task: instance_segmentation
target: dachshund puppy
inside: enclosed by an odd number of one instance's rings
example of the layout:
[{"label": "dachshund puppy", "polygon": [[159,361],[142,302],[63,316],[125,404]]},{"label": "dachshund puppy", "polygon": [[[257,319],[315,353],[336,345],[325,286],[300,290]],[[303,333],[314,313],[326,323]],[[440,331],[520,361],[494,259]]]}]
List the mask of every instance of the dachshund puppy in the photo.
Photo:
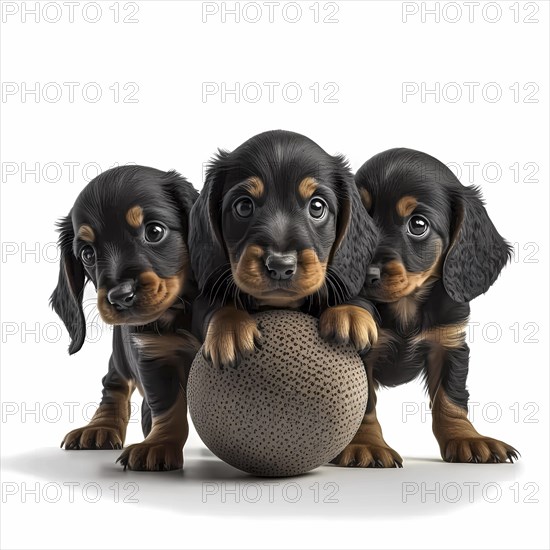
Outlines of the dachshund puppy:
[{"label": "dachshund puppy", "polygon": [[243,355],[260,343],[260,331],[250,313],[267,308],[292,308],[320,316],[320,331],[323,336],[339,341],[351,341],[357,349],[364,349],[377,338],[372,304],[356,296],[363,286],[366,271],[376,244],[377,233],[374,224],[363,208],[345,158],[331,156],[305,136],[281,130],[263,133],[251,138],[232,152],[221,151],[208,168],[205,186],[191,213],[189,242],[192,267],[201,292],[194,305],[193,318],[198,334],[205,339],[204,354],[213,364],[235,366]]},{"label": "dachshund puppy", "polygon": [[103,379],[103,396],[99,407],[88,425],[67,433],[61,445],[68,449],[103,449],[122,448],[129,419],[130,399],[136,386],[143,396],[142,425],[145,441],[127,448],[118,460],[126,467],[136,470],[166,470],[182,468],[182,451],[188,432],[185,386],[188,369],[200,343],[186,330],[191,328],[189,309],[184,303],[196,294],[189,266],[187,245],[188,215],[198,194],[189,182],[175,172],[165,172],[141,166],[127,166],[108,170],[91,181],[79,195],[68,216],[59,222],[61,259],[58,284],[51,297],[51,304],[66,326],[72,339],[68,353],[73,354],[80,350],[85,340],[86,327],[82,304],[84,286],[91,280],[97,291],[97,307],[103,320],[113,326],[113,349],[107,374]]},{"label": "dachshund puppy", "polygon": [[508,444],[479,434],[467,418],[468,392],[465,385],[468,372],[469,349],[465,341],[465,330],[469,315],[469,301],[488,290],[510,257],[511,248],[495,229],[484,207],[478,189],[464,187],[445,165],[429,155],[409,149],[393,149],[377,155],[365,163],[357,173],[356,180],[365,208],[373,217],[381,233],[379,245],[368,271],[364,295],[374,301],[381,317],[379,339],[365,359],[369,383],[369,401],[363,423],[353,441],[335,461],[343,466],[384,467],[402,466],[401,457],[385,443],[375,412],[377,386],[395,386],[411,381],[420,374],[424,376],[431,403],[434,435],[438,441],[442,458],[449,462],[501,462],[517,460],[517,451]]}]

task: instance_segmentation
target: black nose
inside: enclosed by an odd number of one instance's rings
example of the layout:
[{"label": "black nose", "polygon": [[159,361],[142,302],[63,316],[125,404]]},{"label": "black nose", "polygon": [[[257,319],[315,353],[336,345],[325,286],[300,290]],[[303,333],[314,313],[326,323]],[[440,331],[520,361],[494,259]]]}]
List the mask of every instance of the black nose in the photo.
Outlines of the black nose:
[{"label": "black nose", "polygon": [[107,296],[109,303],[120,309],[129,309],[134,303],[136,298],[135,291],[135,285],[133,281],[126,281],[114,287],[108,291]]},{"label": "black nose", "polygon": [[367,274],[366,278],[367,284],[372,285],[376,284],[380,279],[380,268],[375,266],[371,266],[367,268]]},{"label": "black nose", "polygon": [[265,259],[265,264],[271,278],[277,280],[287,280],[293,277],[297,268],[297,257],[296,253],[287,253],[283,254],[279,253],[272,253]]}]

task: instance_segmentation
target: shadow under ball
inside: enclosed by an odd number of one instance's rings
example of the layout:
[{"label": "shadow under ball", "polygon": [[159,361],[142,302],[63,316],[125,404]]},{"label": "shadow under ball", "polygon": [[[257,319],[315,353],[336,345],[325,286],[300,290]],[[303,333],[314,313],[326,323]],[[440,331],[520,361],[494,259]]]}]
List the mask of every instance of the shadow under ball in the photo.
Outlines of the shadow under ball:
[{"label": "shadow under ball", "polygon": [[207,447],[222,460],[239,469],[257,476],[290,476],[302,474],[328,462],[339,454],[352,439],[359,427],[367,406],[367,379],[363,362],[351,345],[327,343],[318,333],[318,319],[296,311],[274,310],[254,315],[264,338],[262,348],[247,355],[236,368],[215,368],[199,351],[191,368],[188,383],[188,401],[191,417],[199,435]]}]

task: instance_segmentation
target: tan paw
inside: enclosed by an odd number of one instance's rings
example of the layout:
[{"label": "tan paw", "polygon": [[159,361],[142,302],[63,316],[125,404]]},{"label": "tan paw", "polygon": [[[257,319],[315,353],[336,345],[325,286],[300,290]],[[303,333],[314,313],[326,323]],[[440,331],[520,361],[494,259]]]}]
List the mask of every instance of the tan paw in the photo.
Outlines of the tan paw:
[{"label": "tan paw", "polygon": [[121,449],[123,446],[123,439],[119,430],[110,426],[87,426],[73,430],[66,435],[61,443],[61,448],[65,447],[66,450],[104,450]]},{"label": "tan paw", "polygon": [[323,312],[320,318],[320,333],[323,338],[338,343],[350,343],[359,351],[373,345],[377,341],[378,332],[375,320],[368,311],[358,306],[344,304],[328,308]]},{"label": "tan paw", "polygon": [[216,312],[212,317],[207,332],[203,348],[203,353],[206,358],[212,361],[214,365],[219,367],[225,365],[235,367],[245,353],[250,352],[260,343],[261,335],[256,322],[247,312],[230,307],[224,307]]},{"label": "tan paw", "polygon": [[371,444],[361,444],[351,443],[335,458],[331,462],[341,466],[352,467],[375,468],[402,468],[402,458],[398,453],[388,446]]},{"label": "tan paw", "polygon": [[183,459],[182,444],[173,442],[145,442],[132,445],[126,448],[117,460],[126,469],[142,471],[165,471],[181,469],[183,466]]},{"label": "tan paw", "polygon": [[511,446],[501,441],[480,435],[476,436],[451,439],[447,441],[442,457],[446,462],[473,463],[498,463],[510,461],[512,463],[519,458],[519,452]]}]

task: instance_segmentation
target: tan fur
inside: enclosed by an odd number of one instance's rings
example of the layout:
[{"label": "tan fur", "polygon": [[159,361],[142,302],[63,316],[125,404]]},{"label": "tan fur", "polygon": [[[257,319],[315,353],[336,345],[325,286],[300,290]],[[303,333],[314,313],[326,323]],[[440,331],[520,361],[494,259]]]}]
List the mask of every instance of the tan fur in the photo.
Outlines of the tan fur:
[{"label": "tan fur", "polygon": [[321,315],[319,325],[321,335],[325,338],[333,338],[337,341],[350,342],[359,350],[365,349],[367,346],[375,344],[378,336],[376,323],[370,313],[364,309],[358,306],[345,304],[327,308]]},{"label": "tan fur", "polygon": [[265,251],[257,245],[249,245],[237,261],[232,257],[231,262],[234,280],[240,289],[258,299],[261,305],[271,305],[277,307],[290,307],[299,304],[301,300],[317,291],[324,284],[327,262],[321,262],[314,250],[307,249],[298,253],[297,271],[287,289],[270,291],[269,289],[271,282],[265,273],[264,260]]},{"label": "tan fur", "polygon": [[179,334],[160,335],[156,334],[136,334],[133,339],[134,342],[139,349],[142,356],[147,359],[161,360],[165,359],[169,360],[172,359],[182,352],[196,353],[200,347],[199,341],[189,333],[183,332]]},{"label": "tan fur", "polygon": [[109,394],[115,402],[108,404],[101,404],[96,411],[88,425],[69,432],[62,441],[61,447],[81,449],[93,449],[100,448],[107,449],[122,448],[125,438],[127,426],[130,418],[130,399],[136,385],[129,381],[122,381],[127,386],[118,391],[110,389]]},{"label": "tan fur", "polygon": [[418,302],[414,296],[406,296],[390,304],[390,308],[393,314],[398,321],[401,327],[406,327],[415,320],[418,312]]},{"label": "tan fur", "polygon": [[298,293],[302,298],[310,295],[317,291],[324,284],[327,265],[326,261],[321,262],[318,257],[314,249],[306,249],[298,252],[298,270],[294,278]]},{"label": "tan fur", "polygon": [[467,322],[448,325],[443,325],[431,328],[423,331],[412,339],[415,344],[423,341],[427,341],[440,346],[446,349],[455,349],[463,345],[465,340],[465,330]]},{"label": "tan fur", "polygon": [[397,202],[396,207],[397,214],[403,217],[409,216],[415,209],[418,203],[416,198],[409,196],[404,196]]},{"label": "tan fur", "polygon": [[117,461],[121,462],[131,470],[140,470],[151,471],[180,469],[183,465],[183,456],[182,451],[188,436],[189,428],[187,418],[187,402],[184,389],[181,384],[175,404],[167,411],[161,415],[152,418],[152,428],[149,434],[143,442],[127,447]]},{"label": "tan fur", "polygon": [[375,467],[393,468],[402,466],[402,459],[399,454],[386,443],[383,437],[381,427],[376,414],[376,405],[377,399],[376,392],[377,384],[373,376],[374,365],[379,361],[381,355],[385,353],[387,348],[393,345],[394,336],[392,331],[380,329],[378,335],[378,339],[364,359],[368,382],[368,404],[367,411],[357,432],[352,441],[333,462],[342,466]]},{"label": "tan fur", "polygon": [[467,417],[467,410],[453,403],[441,386],[441,379],[443,368],[443,364],[446,354],[444,349],[440,345],[435,345],[430,352],[428,358],[428,387],[430,395],[432,410],[432,428],[439,445],[442,458],[446,461],[463,463],[474,462],[486,463],[491,462],[505,462],[510,459],[510,455],[517,458],[517,451],[509,445],[501,441],[479,434]]},{"label": "tan fur", "polygon": [[[435,261],[429,269],[421,272],[410,272],[406,271],[405,266],[399,261],[391,261],[384,265],[383,270],[381,284],[378,297],[383,301],[390,302],[394,302],[413,293],[418,290],[431,278],[435,278],[440,277],[441,267],[441,255],[439,252]],[[395,307],[406,309],[409,306],[405,303]]]},{"label": "tan fur", "polygon": [[256,322],[246,311],[238,310],[232,307],[223,307],[213,314],[208,327],[203,349],[205,356],[211,359],[216,366],[231,364],[238,360],[239,355],[254,350],[255,340],[261,338]]},{"label": "tan fur", "polygon": [[361,198],[361,200],[366,210],[370,210],[372,206],[372,197],[370,193],[370,192],[363,188],[362,187],[359,191]]},{"label": "tan fur", "polygon": [[375,410],[365,415],[358,431],[351,442],[340,454],[333,462],[342,466],[371,467],[380,467],[389,468],[401,465],[402,459],[398,453],[388,446],[383,437],[382,430],[377,418]]},{"label": "tan fur", "polygon": [[126,216],[126,220],[129,225],[134,228],[139,228],[142,224],[144,219],[143,210],[140,206],[137,205],[132,207],[127,211]]},{"label": "tan fur", "polygon": [[98,288],[98,310],[104,322],[114,325],[123,324],[140,325],[155,321],[170,307],[174,304],[181,292],[185,283],[186,275],[183,271],[173,277],[162,278],[151,271],[142,273],[139,277],[140,289],[138,293],[138,300],[130,312],[119,312],[107,301],[107,292],[105,288]]},{"label": "tan fur", "polygon": [[317,181],[312,177],[306,177],[299,183],[298,188],[298,192],[300,196],[303,200],[307,200],[311,198],[314,194],[317,189],[318,185]]},{"label": "tan fur", "polygon": [[95,239],[95,234],[93,229],[89,225],[85,224],[84,224],[79,227],[78,233],[78,237],[85,242],[94,243]]},{"label": "tan fur", "polygon": [[265,191],[265,187],[263,182],[260,178],[256,176],[252,176],[246,180],[243,186],[254,198],[258,199],[262,197]]}]

